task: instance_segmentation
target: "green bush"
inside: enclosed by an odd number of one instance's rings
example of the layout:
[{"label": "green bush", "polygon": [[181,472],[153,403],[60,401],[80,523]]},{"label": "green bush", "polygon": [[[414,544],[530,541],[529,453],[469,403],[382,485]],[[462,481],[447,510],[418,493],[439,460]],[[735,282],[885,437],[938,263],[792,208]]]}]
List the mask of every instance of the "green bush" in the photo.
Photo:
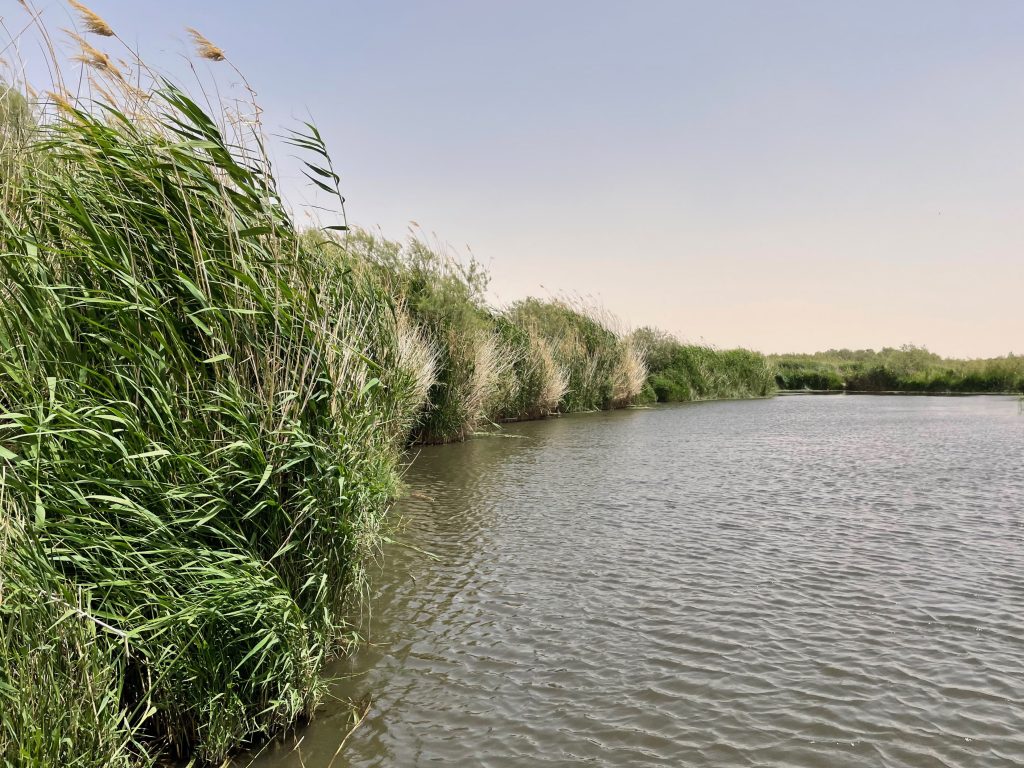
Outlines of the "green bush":
[{"label": "green bush", "polygon": [[762,354],[746,350],[718,350],[704,346],[683,344],[673,337],[655,329],[645,328],[636,332],[637,343],[647,350],[648,381],[653,394],[658,402],[678,402],[713,399],[762,397],[772,394],[775,388],[773,372]]}]

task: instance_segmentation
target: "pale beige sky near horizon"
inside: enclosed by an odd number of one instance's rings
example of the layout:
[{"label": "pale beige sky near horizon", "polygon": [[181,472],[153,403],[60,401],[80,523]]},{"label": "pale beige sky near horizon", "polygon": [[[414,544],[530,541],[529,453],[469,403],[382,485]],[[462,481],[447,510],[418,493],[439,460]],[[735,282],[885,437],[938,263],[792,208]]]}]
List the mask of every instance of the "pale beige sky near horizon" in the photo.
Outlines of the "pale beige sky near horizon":
[{"label": "pale beige sky near horizon", "polygon": [[[287,4],[187,1],[160,4],[95,0],[89,4],[154,62],[187,79],[185,26],[195,26],[219,45],[257,90],[268,128],[276,133],[312,116],[332,149],[353,223],[402,239],[411,219],[491,266],[493,294],[501,301],[563,292],[591,296],[631,326],[656,325],[685,339],[776,352],[918,344],[944,355],[973,358],[1024,351],[1024,3],[1013,0],[923,0],[823,3],[812,0],[655,1],[632,3],[526,0],[516,3],[297,0]],[[275,146],[285,193],[297,202],[306,194],[287,149]],[[235,75],[211,65],[225,84]]]},{"label": "pale beige sky near horizon", "polygon": [[[765,352],[808,352],[834,348],[876,348],[914,343],[946,356],[983,357],[1024,352],[1024,259],[1017,257],[1024,245],[1024,218],[920,213],[913,221],[878,222],[877,216],[840,224],[815,211],[806,218],[822,222],[802,229],[799,221],[751,221],[748,228],[724,233],[696,223],[671,234],[659,234],[653,229],[632,231],[611,227],[607,232],[585,233],[560,243],[555,232],[531,233],[517,242],[515,232],[506,233],[491,255],[492,291],[500,303],[535,291],[539,283],[554,295],[565,286],[586,285],[589,295],[634,327],[650,323],[687,339],[722,346],[745,346]],[[561,252],[593,253],[581,280],[578,263],[558,258]],[[929,255],[903,260],[889,254],[902,252]]]}]

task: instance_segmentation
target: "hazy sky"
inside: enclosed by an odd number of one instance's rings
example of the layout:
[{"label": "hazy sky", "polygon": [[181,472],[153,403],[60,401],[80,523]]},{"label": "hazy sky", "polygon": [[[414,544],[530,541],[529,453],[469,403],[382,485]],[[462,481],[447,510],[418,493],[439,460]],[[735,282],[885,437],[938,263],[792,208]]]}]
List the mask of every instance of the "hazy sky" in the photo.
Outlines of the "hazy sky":
[{"label": "hazy sky", "polygon": [[[149,58],[175,73],[187,72],[179,55],[189,50],[182,27],[193,25],[222,47],[257,89],[272,129],[312,115],[328,141],[342,176],[352,222],[401,238],[410,219],[490,265],[497,300],[569,291],[592,296],[632,325],[655,324],[689,339],[725,346],[744,345],[768,352],[917,343],[949,355],[984,356],[1024,350],[1024,1],[753,2],[571,2],[555,1],[288,2],[92,0],[89,4]],[[51,21],[65,14],[58,2],[41,2]],[[298,180],[290,173],[284,185],[297,198]]]}]

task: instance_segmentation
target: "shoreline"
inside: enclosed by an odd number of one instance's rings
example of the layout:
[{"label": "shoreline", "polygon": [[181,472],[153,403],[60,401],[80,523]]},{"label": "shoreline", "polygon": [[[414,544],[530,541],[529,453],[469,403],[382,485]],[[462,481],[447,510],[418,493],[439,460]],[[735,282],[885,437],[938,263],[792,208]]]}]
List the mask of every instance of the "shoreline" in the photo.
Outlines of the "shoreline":
[{"label": "shoreline", "polygon": [[812,390],[808,389],[794,390],[779,389],[775,395],[780,396],[815,395],[876,395],[948,397],[967,397],[990,396],[1021,397],[1023,393],[1010,391],[1002,392],[959,392],[943,391],[939,392],[917,391],[883,390]]}]

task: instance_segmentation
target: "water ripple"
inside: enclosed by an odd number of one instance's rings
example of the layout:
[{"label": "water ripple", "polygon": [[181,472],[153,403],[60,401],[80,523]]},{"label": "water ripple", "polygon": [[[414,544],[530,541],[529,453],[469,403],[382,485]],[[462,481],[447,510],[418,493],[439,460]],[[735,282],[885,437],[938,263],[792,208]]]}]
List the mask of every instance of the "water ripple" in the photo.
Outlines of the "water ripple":
[{"label": "water ripple", "polygon": [[[355,675],[337,688],[340,695],[375,694],[371,717],[351,738],[338,763],[353,766],[865,766],[1024,766],[1024,420],[1011,398],[900,398],[847,396],[696,405],[572,418],[512,428],[521,440],[486,440],[422,451],[407,478],[418,494],[402,506],[405,541],[441,556],[436,563],[401,547],[389,549],[368,628],[373,645],[335,671]],[[341,718],[325,716],[306,731],[299,749],[278,746],[264,765],[328,766],[346,726]]]}]

